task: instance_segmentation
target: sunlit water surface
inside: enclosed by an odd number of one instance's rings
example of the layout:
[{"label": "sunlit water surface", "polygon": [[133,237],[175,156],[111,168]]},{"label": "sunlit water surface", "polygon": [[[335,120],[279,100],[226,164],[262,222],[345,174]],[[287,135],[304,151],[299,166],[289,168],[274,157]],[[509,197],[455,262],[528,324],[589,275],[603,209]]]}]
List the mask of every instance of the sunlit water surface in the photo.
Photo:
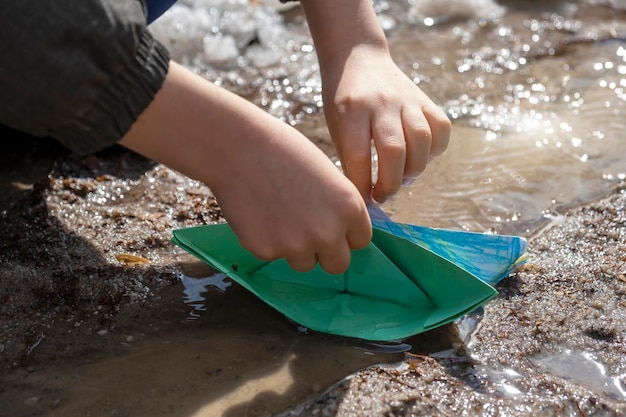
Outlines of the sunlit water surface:
[{"label": "sunlit water surface", "polygon": [[[555,212],[596,198],[607,193],[615,182],[626,177],[623,109],[626,97],[626,50],[622,3],[601,1],[553,2],[470,0],[442,1],[375,1],[380,20],[388,35],[395,60],[402,69],[449,114],[455,125],[449,150],[432,164],[413,186],[405,189],[385,207],[395,220],[432,226],[529,235]],[[214,82],[246,96],[272,114],[296,126],[334,157],[321,112],[321,86],[315,54],[306,26],[297,8],[279,12],[260,1],[256,7],[241,1],[204,1],[183,1],[154,24],[154,31],[174,52],[174,57]]]}]

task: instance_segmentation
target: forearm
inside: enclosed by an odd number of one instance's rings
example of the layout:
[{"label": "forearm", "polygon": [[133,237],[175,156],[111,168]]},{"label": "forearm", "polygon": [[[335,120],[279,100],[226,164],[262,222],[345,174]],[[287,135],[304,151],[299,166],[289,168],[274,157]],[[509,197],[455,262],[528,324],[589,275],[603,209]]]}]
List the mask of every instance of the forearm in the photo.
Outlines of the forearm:
[{"label": "forearm", "polygon": [[378,49],[383,52],[388,52],[387,40],[371,4],[371,0],[300,0],[315,44],[318,57],[322,68],[329,62],[338,59],[344,59],[358,47]]},{"label": "forearm", "polygon": [[[282,162],[283,166],[293,165],[293,169],[302,169],[302,164],[308,163],[305,159],[315,152],[315,158],[321,158],[334,167],[332,163],[319,149],[293,128],[268,114],[250,102],[235,94],[219,87],[174,62],[170,62],[169,71],[161,89],[156,95],[153,101],[135,123],[120,143],[125,146],[166,165],[188,176],[203,182],[215,191],[231,187],[266,182],[268,178],[244,174],[245,169],[257,166],[258,171],[269,169],[275,163],[269,161],[274,158]],[[287,181],[280,174],[272,181],[275,185]]]},{"label": "forearm", "polygon": [[[261,130],[265,114],[257,107],[236,95],[220,88],[192,73],[180,65],[170,61],[168,74],[162,87],[150,105],[138,119],[120,143],[125,146],[181,172],[212,187],[222,186],[219,182],[233,177],[224,174],[224,170],[230,170],[228,159],[236,155],[257,154],[262,151],[254,149],[254,130],[256,125]],[[238,128],[239,139],[231,132]],[[247,149],[241,149],[244,143],[247,143]]]}]

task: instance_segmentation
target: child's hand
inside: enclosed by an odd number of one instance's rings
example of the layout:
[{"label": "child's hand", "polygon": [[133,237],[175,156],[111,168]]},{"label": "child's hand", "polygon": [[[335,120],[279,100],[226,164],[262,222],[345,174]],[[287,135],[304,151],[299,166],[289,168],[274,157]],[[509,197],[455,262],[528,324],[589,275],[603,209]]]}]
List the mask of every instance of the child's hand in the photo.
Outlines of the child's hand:
[{"label": "child's hand", "polygon": [[[384,201],[398,190],[401,185],[410,183],[421,173],[431,158],[442,153],[447,147],[450,130],[450,122],[446,116],[393,62],[390,56],[386,39],[373,8],[370,0],[300,0],[314,40],[322,74],[324,106],[328,126],[347,176],[353,181],[366,201],[373,197],[378,201]],[[372,158],[371,151],[372,139],[378,154],[378,180],[372,189]]]},{"label": "child's hand", "polygon": [[[354,48],[345,60],[330,61],[322,70],[324,90],[324,109],[329,129],[346,174],[357,187],[366,200],[371,197],[382,203],[397,191],[401,185],[409,185],[422,173],[431,159],[441,154],[447,148],[450,132],[450,122],[443,111],[438,107],[396,66],[386,51],[368,46]],[[372,156],[371,145],[373,139],[378,156],[378,172],[376,184],[372,185]]]},{"label": "child's hand", "polygon": [[267,261],[285,258],[292,268],[299,271],[311,270],[317,263],[329,273],[343,273],[350,264],[351,250],[365,247],[371,241],[372,229],[365,203],[354,185],[341,173],[324,153],[295,129],[273,117],[244,99],[219,88],[175,63],[170,63],[170,69],[161,89],[121,142],[125,146],[207,184],[215,195],[225,217],[239,238],[241,245],[257,257]]}]

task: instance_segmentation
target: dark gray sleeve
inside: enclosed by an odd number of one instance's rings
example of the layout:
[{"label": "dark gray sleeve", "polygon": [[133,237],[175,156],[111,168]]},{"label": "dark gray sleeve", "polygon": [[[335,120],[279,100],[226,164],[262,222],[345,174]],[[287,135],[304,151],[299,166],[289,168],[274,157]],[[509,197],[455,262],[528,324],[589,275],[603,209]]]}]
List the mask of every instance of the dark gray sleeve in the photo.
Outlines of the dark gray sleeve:
[{"label": "dark gray sleeve", "polygon": [[150,103],[161,86],[167,73],[169,58],[167,51],[151,36],[146,27],[145,4],[140,0],[0,0],[0,107],[0,123],[36,136],[53,137],[75,152],[85,154],[99,150],[120,140],[137,118]]}]

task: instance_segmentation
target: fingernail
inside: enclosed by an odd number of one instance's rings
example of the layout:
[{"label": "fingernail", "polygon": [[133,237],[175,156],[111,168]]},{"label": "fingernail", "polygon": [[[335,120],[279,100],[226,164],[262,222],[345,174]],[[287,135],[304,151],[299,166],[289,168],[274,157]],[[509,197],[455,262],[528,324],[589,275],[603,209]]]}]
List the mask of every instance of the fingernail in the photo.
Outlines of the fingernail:
[{"label": "fingernail", "polygon": [[416,177],[407,177],[402,180],[402,181],[403,186],[408,186],[412,184],[416,179]]}]

